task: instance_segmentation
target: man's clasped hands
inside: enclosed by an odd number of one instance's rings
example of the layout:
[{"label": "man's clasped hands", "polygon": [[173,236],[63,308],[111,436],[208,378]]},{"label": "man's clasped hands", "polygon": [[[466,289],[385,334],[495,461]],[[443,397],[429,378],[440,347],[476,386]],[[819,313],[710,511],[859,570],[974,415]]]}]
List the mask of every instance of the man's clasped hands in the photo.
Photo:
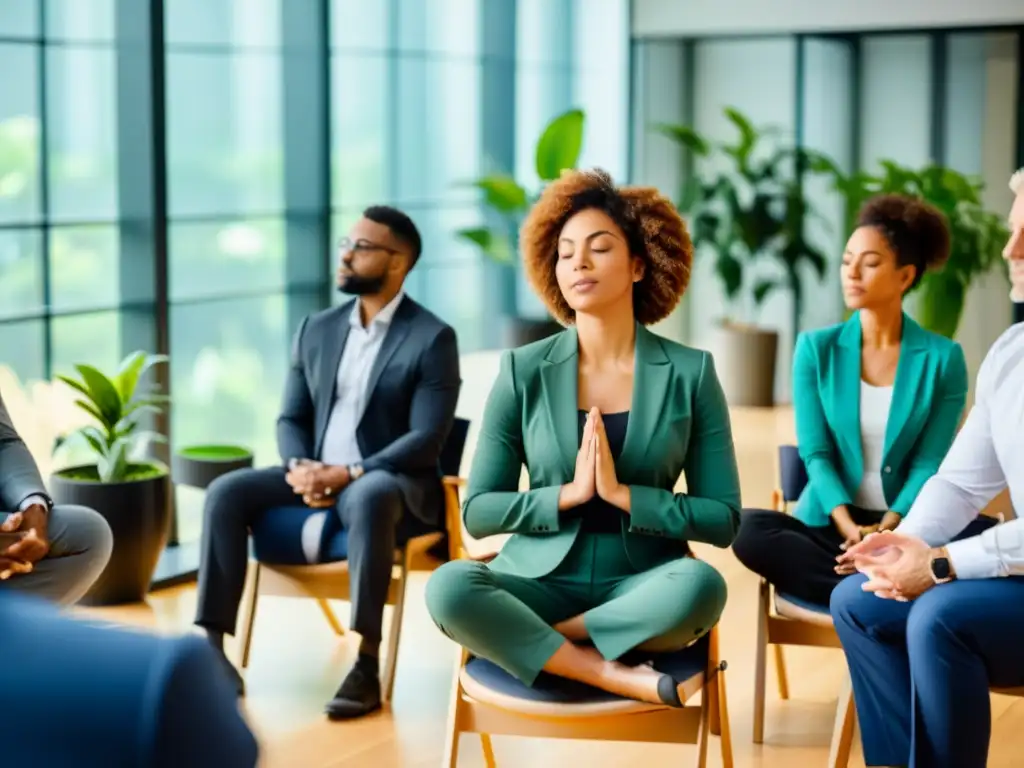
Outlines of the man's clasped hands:
[{"label": "man's clasped hands", "polygon": [[933,549],[921,539],[896,532],[885,530],[867,536],[861,541],[849,547],[837,557],[837,572],[844,573],[861,572],[868,577],[861,589],[883,598],[906,602],[915,599],[936,584],[931,567],[933,556]]},{"label": "man's clasped hands", "polygon": [[302,459],[292,465],[286,475],[286,481],[307,506],[315,508],[327,508],[336,504],[337,496],[352,480],[347,466],[339,465],[328,465],[317,461]]}]

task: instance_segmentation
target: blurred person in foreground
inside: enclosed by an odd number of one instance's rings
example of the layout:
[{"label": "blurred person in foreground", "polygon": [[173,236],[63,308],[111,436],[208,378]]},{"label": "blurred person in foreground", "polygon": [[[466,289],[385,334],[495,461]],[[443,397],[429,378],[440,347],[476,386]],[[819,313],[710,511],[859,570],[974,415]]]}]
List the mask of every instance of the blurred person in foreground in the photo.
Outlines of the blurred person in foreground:
[{"label": "blurred person in foreground", "polygon": [[[991,728],[990,687],[1024,686],[1024,518],[992,526],[979,535],[955,540],[998,494],[1008,488],[1014,510],[1024,510],[1024,323],[1017,323],[1004,332],[990,349],[978,373],[975,404],[936,475],[926,483],[906,519],[892,532],[875,533],[842,554],[838,561],[861,571],[842,582],[831,595],[831,612],[849,665],[867,765],[921,768],[977,768],[986,765]],[[1010,215],[1012,234],[1004,252],[1018,290],[1024,253],[1024,173],[1018,170],[1010,184],[1016,196]]]},{"label": "blurred person in foreground", "polygon": [[64,616],[55,605],[8,591],[0,591],[0,688],[7,697],[0,722],[3,765],[15,767],[142,768],[255,768],[258,756],[257,742],[239,711],[233,691],[208,644],[195,636],[173,638]]}]

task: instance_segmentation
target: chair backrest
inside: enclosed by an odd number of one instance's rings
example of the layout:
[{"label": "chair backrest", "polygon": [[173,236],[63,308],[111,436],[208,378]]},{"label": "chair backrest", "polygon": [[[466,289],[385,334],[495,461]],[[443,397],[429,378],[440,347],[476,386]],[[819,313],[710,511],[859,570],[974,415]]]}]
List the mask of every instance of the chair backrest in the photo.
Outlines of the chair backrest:
[{"label": "chair backrest", "polygon": [[443,475],[450,476],[458,476],[460,472],[464,450],[470,424],[468,420],[461,418],[455,418],[447,439],[442,449],[439,460],[440,468]]},{"label": "chair backrest", "polygon": [[793,445],[783,445],[778,448],[780,490],[783,502],[787,504],[797,501],[808,482],[808,478],[805,465],[799,454],[797,447]]}]

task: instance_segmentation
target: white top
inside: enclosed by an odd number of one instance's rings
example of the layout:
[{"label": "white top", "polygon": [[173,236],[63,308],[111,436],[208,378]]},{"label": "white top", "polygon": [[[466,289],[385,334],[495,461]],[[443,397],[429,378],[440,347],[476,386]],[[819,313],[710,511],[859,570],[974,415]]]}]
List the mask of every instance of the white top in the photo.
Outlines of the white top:
[{"label": "white top", "polygon": [[878,387],[862,381],[860,388],[860,420],[863,463],[863,476],[854,498],[854,504],[867,510],[886,511],[888,507],[882,484],[883,456],[886,430],[893,394],[893,386]]},{"label": "white top", "polygon": [[398,306],[404,297],[404,292],[400,291],[391,301],[380,310],[367,327],[363,326],[359,310],[360,303],[356,300],[349,318],[350,329],[337,372],[335,398],[326,428],[320,459],[324,463],[330,465],[349,465],[358,463],[363,459],[356,437],[356,432],[368,399],[368,388],[370,374]]},{"label": "white top", "polygon": [[1019,515],[1024,514],[1024,324],[1015,324],[1003,333],[988,352],[978,374],[975,405],[936,474],[925,484],[905,519],[897,528],[898,532],[919,537],[932,546],[946,545],[957,577],[961,579],[984,578],[1024,574],[1024,517],[994,526],[977,536],[951,543],[951,539],[963,530],[997,494],[1008,488],[1013,507]]}]

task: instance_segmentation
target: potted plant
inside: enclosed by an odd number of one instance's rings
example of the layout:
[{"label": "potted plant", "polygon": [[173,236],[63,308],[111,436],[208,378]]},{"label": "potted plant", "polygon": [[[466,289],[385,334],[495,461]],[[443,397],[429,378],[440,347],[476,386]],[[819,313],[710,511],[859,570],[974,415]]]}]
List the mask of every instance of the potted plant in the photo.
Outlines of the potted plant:
[{"label": "potted plant", "polygon": [[205,490],[216,478],[235,470],[252,467],[254,457],[250,450],[240,446],[213,444],[189,446],[185,447],[176,452],[173,458],[172,473],[175,483]]},{"label": "potted plant", "polygon": [[953,169],[931,164],[919,170],[888,160],[882,161],[879,175],[861,172],[847,175],[820,157],[817,161],[833,176],[835,188],[844,196],[848,230],[854,227],[858,210],[864,201],[875,194],[898,193],[922,199],[932,204],[945,215],[950,229],[951,239],[950,257],[942,269],[925,275],[915,290],[916,296],[910,310],[923,327],[949,338],[955,337],[962,316],[968,291],[973,280],[992,271],[1001,261],[1001,252],[1009,236],[1005,218],[984,208],[981,199],[985,184],[980,179],[969,177]]},{"label": "potted plant", "polygon": [[[488,258],[508,271],[509,283],[513,288],[510,295],[511,304],[503,346],[516,347],[545,337],[561,330],[561,326],[550,316],[545,319],[532,319],[521,317],[516,313],[516,272],[519,232],[524,218],[542,190],[530,191],[508,174],[491,174],[469,183],[483,193],[489,224],[458,230],[456,235],[475,244]],[[535,148],[535,167],[542,184],[558,179],[564,169],[576,169],[581,150],[585,123],[585,114],[581,109],[572,109],[554,118],[543,130]]]},{"label": "potted plant", "polygon": [[[826,257],[805,238],[803,223],[812,212],[804,197],[798,167],[818,173],[817,154],[778,142],[776,130],[756,127],[736,109],[726,108],[724,113],[738,133],[732,142],[714,142],[685,125],[658,124],[653,129],[681,145],[690,157],[712,159],[707,168],[723,169],[688,174],[676,207],[689,219],[692,239],[696,247],[705,246],[714,255],[716,271],[728,302],[725,315],[716,323],[711,343],[728,401],[733,405],[765,407],[773,405],[778,331],[758,325],[757,316],[766,299],[778,288],[788,290],[792,298],[791,332],[795,335],[799,328],[804,292],[802,276],[806,264],[821,280],[826,268]],[[758,268],[753,275],[747,270],[774,261],[776,277]]]},{"label": "potted plant", "polygon": [[77,378],[59,374],[59,379],[77,392],[76,405],[90,415],[93,422],[59,438],[54,451],[73,449],[76,444],[83,445],[93,456],[94,462],[69,466],[52,473],[50,487],[54,501],[60,504],[78,504],[95,510],[105,518],[113,531],[114,547],[109,565],[82,601],[88,605],[109,605],[142,601],[148,592],[159,557],[166,543],[171,517],[169,472],[166,466],[145,457],[145,449],[151,441],[165,439],[144,427],[144,417],[159,412],[167,397],[142,391],[140,381],[153,365],[166,361],[166,357],[138,351],[125,357],[112,379],[90,365],[76,364]]}]

